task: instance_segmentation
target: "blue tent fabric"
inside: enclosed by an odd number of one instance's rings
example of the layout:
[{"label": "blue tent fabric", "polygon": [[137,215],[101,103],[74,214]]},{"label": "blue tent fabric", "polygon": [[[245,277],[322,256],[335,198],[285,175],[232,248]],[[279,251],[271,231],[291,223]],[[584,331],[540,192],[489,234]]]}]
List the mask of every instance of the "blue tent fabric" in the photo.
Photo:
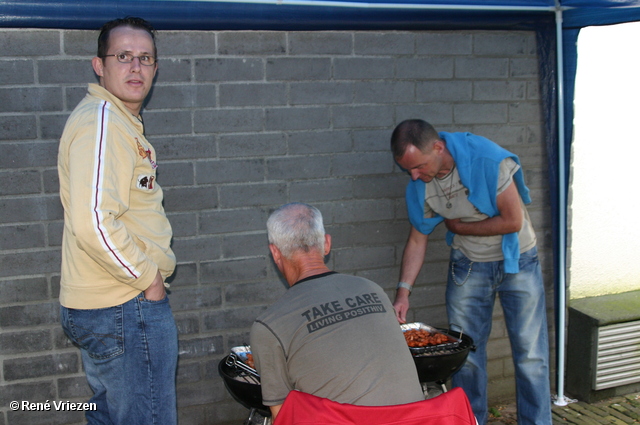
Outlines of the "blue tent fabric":
[{"label": "blue tent fabric", "polygon": [[[128,15],[142,15],[155,22],[160,22],[158,29],[176,30],[251,29],[287,29],[382,28],[422,24],[430,28],[492,27],[496,28],[526,25],[552,15],[556,5],[554,0],[325,0],[246,0],[92,0],[0,0],[0,27],[35,27],[81,29],[95,29],[106,19]],[[640,20],[640,0],[560,0],[559,5],[564,10],[563,28],[579,28],[590,25],[602,25]]]},{"label": "blue tent fabric", "polygon": [[[403,2],[379,0],[366,1],[360,0],[339,1],[335,0],[300,0],[279,2],[275,0],[223,1],[183,0],[97,0],[89,2],[81,0],[42,0],[38,1],[16,0],[1,0],[0,5],[0,27],[28,27],[74,29],[97,29],[107,20],[128,15],[146,17],[158,30],[331,30],[412,29],[487,29],[498,28],[531,29],[538,20],[550,19],[548,0],[514,0],[510,5],[510,10],[498,11],[493,9],[501,2],[478,0],[474,10],[457,9],[452,15],[451,7],[462,7],[468,5],[468,1],[426,2],[419,0],[408,0]],[[523,14],[521,10],[513,10],[514,7],[540,8]]]}]

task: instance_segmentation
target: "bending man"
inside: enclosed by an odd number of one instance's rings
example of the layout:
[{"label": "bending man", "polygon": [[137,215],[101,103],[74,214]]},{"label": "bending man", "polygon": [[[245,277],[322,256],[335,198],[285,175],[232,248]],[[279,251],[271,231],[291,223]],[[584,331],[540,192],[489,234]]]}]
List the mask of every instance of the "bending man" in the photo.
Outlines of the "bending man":
[{"label": "bending man", "polygon": [[495,295],[499,294],[509,336],[515,365],[518,417],[518,425],[551,425],[551,413],[549,373],[549,355],[544,288],[537,252],[535,233],[524,204],[530,201],[518,157],[488,139],[468,133],[439,133],[427,122],[420,120],[408,120],[399,124],[392,134],[391,149],[397,163],[411,175],[406,192],[407,209],[412,227],[403,254],[400,278],[394,304],[399,322],[405,322],[409,304],[409,295],[422,266],[427,248],[428,236],[439,223],[443,222],[448,230],[447,241],[451,248],[446,297],[446,304],[449,322],[459,325],[474,340],[477,350],[470,354],[463,368],[452,377],[453,386],[462,387],[467,394],[479,423],[484,425],[488,419],[486,350],[491,328]]}]

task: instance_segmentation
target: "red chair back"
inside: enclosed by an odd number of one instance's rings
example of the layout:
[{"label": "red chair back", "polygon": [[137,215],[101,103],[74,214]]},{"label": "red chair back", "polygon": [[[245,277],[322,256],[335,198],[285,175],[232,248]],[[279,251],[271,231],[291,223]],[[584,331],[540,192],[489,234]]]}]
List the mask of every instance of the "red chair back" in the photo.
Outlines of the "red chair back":
[{"label": "red chair back", "polygon": [[461,388],[455,388],[432,399],[402,405],[382,406],[358,406],[339,403],[298,391],[291,391],[285,400],[279,412],[273,425],[476,425],[476,420],[466,395]]}]

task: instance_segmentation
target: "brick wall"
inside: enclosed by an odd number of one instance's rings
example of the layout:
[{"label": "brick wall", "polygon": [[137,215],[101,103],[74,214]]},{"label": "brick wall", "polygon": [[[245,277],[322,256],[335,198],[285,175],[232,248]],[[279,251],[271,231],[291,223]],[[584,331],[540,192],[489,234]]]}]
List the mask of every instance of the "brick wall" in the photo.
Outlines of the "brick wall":
[{"label": "brick wall", "polygon": [[[392,294],[397,280],[402,249],[409,230],[403,198],[407,177],[395,166],[387,147],[392,127],[406,118],[423,117],[445,131],[470,131],[489,137],[521,156],[534,202],[530,211],[537,233],[548,288],[552,288],[551,234],[546,165],[535,39],[533,32],[161,32],[157,43],[161,57],[157,82],[144,113],[148,136],[158,152],[159,181],[165,190],[165,207],[173,226],[178,268],[172,283],[171,301],[180,330],[179,409],[181,424],[240,424],[248,412],[229,397],[218,375],[217,362],[234,346],[248,343],[248,331],[253,318],[286,290],[268,254],[264,223],[271,209],[290,201],[305,201],[321,208],[334,246],[328,264],[337,270],[372,278]],[[63,214],[58,197],[56,162],[58,140],[68,114],[85,94],[87,82],[96,81],[89,63],[96,47],[95,32],[84,31],[0,29],[0,424],[82,423],[79,412],[12,412],[9,401],[85,401],[91,396],[83,375],[79,351],[68,342],[58,323],[59,264]],[[428,256],[412,299],[410,319],[446,327],[444,299],[448,253],[440,228],[430,241]],[[490,348],[491,401],[514,397],[513,372],[505,326],[497,309]]]}]

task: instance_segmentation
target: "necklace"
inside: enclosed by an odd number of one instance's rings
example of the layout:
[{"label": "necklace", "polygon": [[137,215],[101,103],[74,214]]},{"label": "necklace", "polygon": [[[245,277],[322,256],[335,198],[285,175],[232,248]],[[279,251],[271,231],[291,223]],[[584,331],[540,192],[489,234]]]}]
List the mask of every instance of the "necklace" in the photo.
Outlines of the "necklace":
[{"label": "necklace", "polygon": [[452,204],[450,201],[452,194],[452,186],[454,179],[453,172],[455,169],[455,163],[454,166],[451,170],[449,174],[451,178],[451,180],[449,190],[449,195],[447,195],[447,194],[441,186],[437,177],[433,178],[445,197],[447,201],[446,206],[447,210],[452,208]]}]

